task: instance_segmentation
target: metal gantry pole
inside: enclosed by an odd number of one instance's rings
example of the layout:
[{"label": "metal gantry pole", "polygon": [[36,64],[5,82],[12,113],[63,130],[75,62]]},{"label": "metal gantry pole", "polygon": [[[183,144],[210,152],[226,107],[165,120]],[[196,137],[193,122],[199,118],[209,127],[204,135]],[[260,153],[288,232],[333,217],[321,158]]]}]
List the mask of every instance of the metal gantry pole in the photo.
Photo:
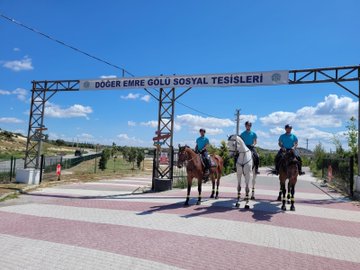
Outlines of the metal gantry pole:
[{"label": "metal gantry pole", "polygon": [[358,171],[357,175],[360,176],[360,134],[359,130],[360,126],[360,66],[358,69],[358,123],[357,127],[358,135],[357,154],[358,159],[357,162],[358,167]]},{"label": "metal gantry pole", "polygon": [[[160,88],[159,95],[158,119],[158,123],[156,135],[162,138],[155,141],[156,146],[155,163],[153,177],[153,185],[155,190],[159,191],[173,188],[172,187],[173,173],[173,156],[174,114],[174,105],[176,100],[175,95],[175,88]],[[168,157],[168,165],[160,164],[161,152],[166,150]],[[166,149],[161,150],[162,147]]]}]

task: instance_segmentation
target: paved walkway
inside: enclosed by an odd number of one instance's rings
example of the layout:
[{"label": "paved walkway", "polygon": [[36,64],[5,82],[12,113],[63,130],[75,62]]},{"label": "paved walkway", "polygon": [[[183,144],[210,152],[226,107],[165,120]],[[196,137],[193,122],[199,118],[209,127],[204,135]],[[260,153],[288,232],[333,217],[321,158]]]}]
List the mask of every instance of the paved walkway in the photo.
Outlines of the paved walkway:
[{"label": "paved walkway", "polygon": [[79,183],[43,189],[0,204],[0,269],[233,269],[238,268],[263,269],[360,269],[360,208],[336,193],[329,191],[324,192],[314,184],[314,179],[308,176],[300,176],[296,189],[296,212],[281,211],[279,202],[275,201],[279,186],[277,178],[261,174],[258,178],[256,189],[256,201],[252,201],[250,210],[245,210],[243,201],[239,210],[233,207],[236,194],[236,177],[232,175],[223,178],[220,189],[220,200],[207,199],[211,189],[210,184],[205,184],[202,205],[196,207],[197,188],[192,189],[191,207],[183,207],[186,190],[175,190],[159,193],[140,193],[141,188],[152,185],[150,179],[140,178],[131,178],[107,180],[93,183]]}]

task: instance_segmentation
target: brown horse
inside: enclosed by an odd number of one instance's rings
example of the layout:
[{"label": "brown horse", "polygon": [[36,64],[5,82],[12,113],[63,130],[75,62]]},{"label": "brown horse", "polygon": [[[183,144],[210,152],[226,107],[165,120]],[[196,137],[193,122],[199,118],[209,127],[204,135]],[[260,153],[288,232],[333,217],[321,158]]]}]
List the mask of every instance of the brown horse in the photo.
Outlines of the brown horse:
[{"label": "brown horse", "polygon": [[[193,178],[198,178],[198,200],[196,204],[200,205],[201,203],[202,181],[204,177],[204,166],[202,160],[201,155],[192,150],[189,146],[179,146],[178,159],[178,167],[181,168],[185,164],[187,172],[187,195],[185,205],[189,205],[189,200]],[[217,155],[211,155],[211,159],[216,162],[216,167],[210,167],[210,175],[212,182],[212,192],[210,198],[218,198],[219,191],[219,187],[220,179],[222,175],[223,165],[223,161],[221,157]],[[215,178],[216,180],[216,194],[215,191]]]},{"label": "brown horse", "polygon": [[288,186],[288,201],[290,198],[290,192],[291,194],[291,203],[290,210],[295,211],[294,201],[295,187],[297,182],[297,178],[299,174],[298,167],[298,161],[296,157],[295,153],[293,149],[287,150],[282,153],[282,156],[279,162],[279,170],[280,190],[278,200],[280,200],[282,195],[282,205],[281,209],[286,211],[286,202],[285,198],[286,192],[286,180],[289,179]]}]

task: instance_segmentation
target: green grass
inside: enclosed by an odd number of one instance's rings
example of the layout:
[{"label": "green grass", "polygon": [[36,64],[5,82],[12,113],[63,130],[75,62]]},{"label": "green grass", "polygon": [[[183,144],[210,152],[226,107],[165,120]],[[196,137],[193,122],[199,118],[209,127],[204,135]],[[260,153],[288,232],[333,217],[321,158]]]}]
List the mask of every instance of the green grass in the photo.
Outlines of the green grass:
[{"label": "green grass", "polygon": [[0,155],[0,160],[10,160],[12,156],[13,157],[17,159],[22,158],[24,158],[25,155],[24,152],[18,151],[14,151],[12,152],[1,152]]},{"label": "green grass", "polygon": [[9,194],[9,195],[1,199],[0,198],[0,202],[1,202],[12,199],[18,198],[18,194],[12,193],[14,194]]}]

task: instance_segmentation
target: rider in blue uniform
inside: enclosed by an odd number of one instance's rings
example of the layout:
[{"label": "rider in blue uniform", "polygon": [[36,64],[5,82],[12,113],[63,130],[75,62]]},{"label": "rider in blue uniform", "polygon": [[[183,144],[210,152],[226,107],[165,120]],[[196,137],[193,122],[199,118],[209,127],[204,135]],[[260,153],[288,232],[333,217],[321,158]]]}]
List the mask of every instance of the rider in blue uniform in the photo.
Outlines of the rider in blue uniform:
[{"label": "rider in blue uniform", "polygon": [[245,124],[246,129],[245,131],[241,133],[240,137],[241,137],[246,145],[251,151],[253,156],[256,173],[259,174],[258,168],[259,166],[259,157],[256,151],[255,146],[257,143],[257,136],[255,132],[251,131],[252,124],[250,121],[246,121]]},{"label": "rider in blue uniform", "polygon": [[210,161],[210,157],[207,151],[207,148],[205,148],[209,145],[209,141],[207,137],[205,137],[206,130],[202,128],[198,131],[200,132],[200,137],[197,138],[196,143],[195,151],[201,154],[204,162],[205,167],[204,176],[205,177],[209,176],[211,163]]},{"label": "rider in blue uniform", "polygon": [[292,129],[291,125],[287,124],[286,126],[285,124],[285,130],[286,132],[279,137],[278,144],[281,149],[279,150],[275,159],[275,166],[276,174],[280,173],[279,172],[279,162],[281,158],[282,151],[287,150],[293,149],[296,157],[298,159],[299,163],[299,175],[305,174],[302,171],[302,161],[298,151],[297,150],[298,143],[298,139],[295,135],[291,133]]}]

